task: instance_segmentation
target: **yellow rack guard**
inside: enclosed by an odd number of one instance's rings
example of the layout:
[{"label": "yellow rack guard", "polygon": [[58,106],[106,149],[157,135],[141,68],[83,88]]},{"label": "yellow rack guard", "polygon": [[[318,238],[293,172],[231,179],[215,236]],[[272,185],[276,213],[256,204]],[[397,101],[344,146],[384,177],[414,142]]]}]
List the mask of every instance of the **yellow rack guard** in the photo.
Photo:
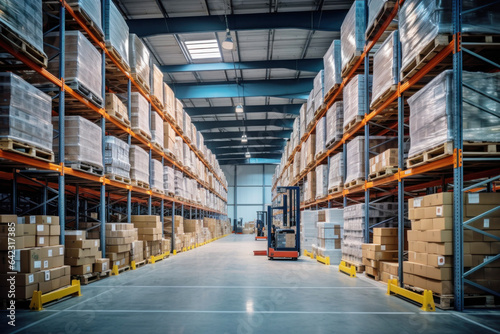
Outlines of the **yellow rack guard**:
[{"label": "yellow rack guard", "polygon": [[339,265],[339,272],[343,272],[347,274],[351,277],[356,277],[356,270],[355,266],[351,265],[349,268],[345,262],[346,261],[341,261],[341,262]]},{"label": "yellow rack guard", "polygon": [[72,295],[77,296],[81,296],[81,288],[79,280],[72,280],[72,285],[65,288],[63,288],[43,295],[41,291],[34,291],[32,299],[29,307],[33,310],[39,311],[43,309],[43,304],[56,300],[60,299],[64,297]]},{"label": "yellow rack guard", "polygon": [[387,289],[387,295],[391,295],[391,293],[402,296],[406,298],[414,301],[422,305],[421,310],[428,312],[435,312],[435,305],[432,292],[431,290],[424,290],[423,295],[413,292],[403,288],[399,287],[397,279],[390,279],[387,283],[388,288]]}]

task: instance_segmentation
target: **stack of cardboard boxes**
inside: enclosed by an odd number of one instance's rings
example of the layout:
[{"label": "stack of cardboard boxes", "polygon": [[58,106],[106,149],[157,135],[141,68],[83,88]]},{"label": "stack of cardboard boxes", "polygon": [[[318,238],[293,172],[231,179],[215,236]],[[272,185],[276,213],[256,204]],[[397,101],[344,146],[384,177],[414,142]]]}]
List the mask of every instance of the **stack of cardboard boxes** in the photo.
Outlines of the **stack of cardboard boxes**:
[{"label": "stack of cardboard boxes", "polygon": [[[371,275],[376,280],[382,280],[382,262],[393,262],[398,260],[398,228],[373,228],[373,243],[366,244],[362,244],[363,266],[364,264],[366,274]],[[396,276],[397,274],[397,267],[396,269]]]},{"label": "stack of cardboard boxes", "polygon": [[144,244],[145,242],[141,240],[136,240],[131,243],[130,257],[130,261],[135,261],[136,265],[137,264],[141,262],[144,261],[145,257],[145,253],[146,253]]},{"label": "stack of cardboard boxes", "polygon": [[[41,291],[45,293],[61,288],[70,284],[70,267],[64,265],[64,246],[60,245],[38,247],[34,247],[33,242],[36,232],[33,228],[50,221],[50,224],[57,223],[50,216],[37,216],[33,220],[30,217],[20,218],[14,215],[0,215],[0,238],[1,242],[0,259],[0,270],[2,273],[13,272],[17,273],[13,275],[0,274],[0,297],[4,299],[8,298],[9,291],[12,291],[11,285],[15,285],[15,299],[24,299],[31,298],[34,291]],[[33,245],[33,246],[20,249],[16,248],[9,251],[9,246],[20,245],[24,246]],[[14,244],[11,244],[9,239],[15,239]],[[11,277],[14,276],[16,280],[6,280]]]},{"label": "stack of cardboard boxes", "polygon": [[36,238],[35,242],[37,247],[52,246],[59,244],[60,232],[59,218],[56,216],[27,216],[21,218],[24,225],[25,224],[36,224]]},{"label": "stack of cardboard boxes", "polygon": [[[172,249],[174,249],[178,252],[182,250],[183,246],[183,237],[184,231],[183,216],[174,216],[175,241],[175,245],[172,245]],[[168,238],[172,239],[172,216],[164,216],[164,228],[165,234]]]},{"label": "stack of cardboard boxes", "polygon": [[102,259],[102,254],[100,250],[100,240],[94,239],[87,240],[86,235],[86,231],[78,230],[71,231],[70,229],[65,232],[65,257],[64,261],[66,265],[71,265],[71,275],[80,275],[89,274],[94,272],[94,264],[96,263],[96,259]]},{"label": "stack of cardboard boxes", "polygon": [[132,216],[131,219],[133,226],[137,229],[138,233],[138,239],[143,241],[144,258],[148,258],[152,256],[160,255],[162,250],[161,248],[162,232],[162,224],[159,216],[137,215],[139,216]]},{"label": "stack of cardboard boxes", "polygon": [[369,159],[370,171],[369,175],[371,179],[376,178],[385,175],[390,175],[387,170],[393,168],[398,169],[398,148],[391,148]]},{"label": "stack of cardboard boxes", "polygon": [[116,264],[118,268],[127,267],[130,263],[130,254],[132,243],[138,239],[138,233],[133,224],[125,223],[106,223],[106,255],[110,260],[110,267],[113,268]]}]

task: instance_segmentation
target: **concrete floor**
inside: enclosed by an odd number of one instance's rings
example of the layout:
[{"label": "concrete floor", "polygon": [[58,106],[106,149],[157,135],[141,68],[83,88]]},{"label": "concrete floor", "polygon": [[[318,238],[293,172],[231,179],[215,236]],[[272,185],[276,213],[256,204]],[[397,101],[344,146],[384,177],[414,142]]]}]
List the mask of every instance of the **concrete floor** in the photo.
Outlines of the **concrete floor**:
[{"label": "concrete floor", "polygon": [[[253,241],[253,235],[232,235],[205,246],[169,258],[163,261],[82,287],[82,297],[75,297],[47,306],[40,312],[18,310],[16,316],[16,327],[14,333],[151,333],[329,333],[461,333],[500,333],[500,311],[479,311],[463,313],[439,310],[433,313],[420,312],[419,307],[392,296],[387,296],[383,285],[362,277],[352,278],[339,273],[336,266],[327,267],[307,258],[302,258],[297,261],[268,261],[265,256],[253,257],[253,250],[265,250],[265,241]],[[6,324],[5,310],[1,312],[0,333],[13,331]]]}]

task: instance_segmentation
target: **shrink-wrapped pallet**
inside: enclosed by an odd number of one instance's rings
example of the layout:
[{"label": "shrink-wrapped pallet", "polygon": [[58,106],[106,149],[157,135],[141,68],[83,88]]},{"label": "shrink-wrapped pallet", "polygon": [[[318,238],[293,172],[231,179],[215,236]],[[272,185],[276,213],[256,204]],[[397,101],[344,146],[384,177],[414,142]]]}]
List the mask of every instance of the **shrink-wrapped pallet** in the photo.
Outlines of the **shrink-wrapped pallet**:
[{"label": "shrink-wrapped pallet", "polygon": [[133,181],[137,181],[146,185],[149,185],[149,154],[145,150],[140,147],[136,145],[130,145],[130,163],[131,167],[130,172],[130,177]]},{"label": "shrink-wrapped pallet", "polygon": [[306,129],[307,125],[306,122],[307,122],[306,118],[307,110],[307,103],[303,103],[299,111],[300,122],[299,126],[300,130],[300,138],[306,133]]},{"label": "shrink-wrapped pallet", "polygon": [[160,115],[155,111],[157,110],[152,110],[151,113],[151,135],[152,137],[151,142],[157,144],[163,151],[164,145],[164,131],[163,120]]},{"label": "shrink-wrapped pallet", "polygon": [[324,100],[325,91],[324,88],[324,70],[320,70],[318,74],[316,76],[313,83],[314,99],[314,111],[316,111],[322,107]]},{"label": "shrink-wrapped pallet", "polygon": [[341,140],[343,136],[343,116],[344,118],[343,101],[338,101],[333,104],[328,110],[326,114],[326,145],[329,146]]},{"label": "shrink-wrapped pallet", "polygon": [[398,67],[398,31],[391,32],[391,34],[375,54],[373,59],[373,82],[371,103],[370,105],[372,108],[377,101],[382,97],[386,98],[385,95],[392,90],[395,93],[399,79]]},{"label": "shrink-wrapped pallet", "polygon": [[[452,11],[453,1],[449,0],[444,1],[440,0],[410,0],[405,1],[399,12],[399,27],[401,44],[402,60],[402,71],[408,67],[412,67],[412,62],[439,35],[451,35],[453,31],[453,20]],[[462,34],[487,35],[498,34],[498,28],[500,24],[500,3],[494,3],[488,6],[483,6],[486,1],[476,0],[463,1],[462,28]],[[448,44],[448,40],[440,42],[442,44]],[[474,9],[468,13],[464,12]]]},{"label": "shrink-wrapped pallet", "polygon": [[[102,85],[102,67],[100,66],[102,61],[102,56],[87,38],[79,31],[65,31],[65,83],[94,103],[99,106],[103,106]],[[58,73],[59,69],[59,50],[48,46],[46,55],[49,57],[48,70],[52,73]],[[45,43],[52,46],[59,47],[60,40],[59,33],[49,33],[45,38]],[[32,82],[42,85],[52,84],[44,77],[38,75],[33,77]]]},{"label": "shrink-wrapped pallet", "polygon": [[[386,3],[392,3],[397,2],[394,0],[368,0],[368,15],[367,26],[366,35],[368,39],[368,33],[376,22],[377,18],[380,14],[386,5]],[[393,4],[390,6],[394,6]]]},{"label": "shrink-wrapped pallet", "polygon": [[75,10],[83,13],[83,15],[87,16],[92,22],[93,27],[102,34],[104,34],[102,27],[102,17],[101,13],[102,11],[101,0],[71,0],[66,2]]},{"label": "shrink-wrapped pallet", "polygon": [[43,39],[43,20],[42,1],[38,0],[4,0],[0,2],[0,24],[9,28],[16,35],[18,36],[33,47],[42,54],[44,54]]},{"label": "shrink-wrapped pallet", "polygon": [[151,159],[151,188],[163,192],[164,190],[163,168],[162,162],[155,159]]},{"label": "shrink-wrapped pallet", "polygon": [[164,89],[163,92],[163,100],[164,110],[165,114],[170,116],[173,119],[175,119],[176,102],[175,95],[173,91],[168,84],[164,83],[163,84]]},{"label": "shrink-wrapped pallet", "polygon": [[151,92],[153,102],[155,101],[163,107],[163,99],[164,101],[163,94],[164,90],[163,83],[163,72],[154,64],[153,64],[151,73],[152,77],[153,84]]},{"label": "shrink-wrapped pallet", "polygon": [[147,138],[151,138],[151,135],[149,123],[149,115],[150,109],[147,101],[141,94],[137,92],[133,92],[131,95],[131,127],[134,132],[140,132],[143,136]]},{"label": "shrink-wrapped pallet", "polygon": [[149,93],[150,87],[150,54],[148,50],[139,37],[135,34],[129,34],[129,64],[131,69],[131,73],[135,75],[136,80],[138,80]]},{"label": "shrink-wrapped pallet", "polygon": [[315,156],[319,156],[326,152],[326,121],[326,117],[323,117],[318,120],[316,127],[316,135]]},{"label": "shrink-wrapped pallet", "polygon": [[103,14],[105,23],[104,26],[105,39],[107,48],[112,50],[119,56],[121,61],[128,67],[129,55],[128,57],[129,47],[129,30],[128,25],[116,6],[113,1],[105,1],[104,12]]},{"label": "shrink-wrapped pallet", "polygon": [[51,118],[52,109],[51,98],[49,96],[16,75],[12,73],[0,73],[0,91],[2,102],[0,109],[0,138],[7,138],[52,152],[53,135],[52,116]]},{"label": "shrink-wrapped pallet", "polygon": [[183,163],[184,167],[189,168],[187,169],[192,169],[192,162],[191,157],[192,159],[191,152],[191,151],[188,145],[184,142],[182,145],[183,149],[183,156],[184,158]]},{"label": "shrink-wrapped pallet", "polygon": [[316,198],[322,198],[327,196],[328,194],[328,165],[318,165],[316,168]]},{"label": "shrink-wrapped pallet", "polygon": [[306,128],[308,127],[311,122],[314,118],[315,107],[314,102],[314,90],[311,90],[307,100],[306,119]]},{"label": "shrink-wrapped pallet", "polygon": [[325,96],[335,85],[339,85],[342,83],[341,68],[341,40],[334,40],[329,48],[323,58],[324,68],[324,88]]},{"label": "shrink-wrapped pallet", "polygon": [[352,60],[363,52],[365,41],[365,0],[355,0],[343,21],[341,28],[341,44],[342,66],[342,72],[344,72],[352,62]]},{"label": "shrink-wrapped pallet", "polygon": [[174,130],[171,125],[167,122],[163,122],[163,143],[164,151],[169,153],[174,154],[175,150],[175,145],[176,135]]},{"label": "shrink-wrapped pallet", "polygon": [[344,96],[343,102],[344,112],[344,129],[345,129],[361,120],[364,115],[369,113],[369,108],[366,102],[366,95],[370,96],[372,85],[372,76],[368,76],[368,93],[366,90],[366,75],[355,75],[352,79],[345,87],[343,94]]},{"label": "shrink-wrapped pallet", "polygon": [[[410,107],[410,135],[411,143],[408,156],[412,157],[454,139],[453,88],[453,70],[447,70],[439,75],[410,98],[407,100]],[[463,93],[463,100],[471,103],[463,103],[463,141],[473,141],[500,142],[500,118],[479,108],[485,108],[496,114],[500,114],[500,104],[486,96],[464,86]],[[500,73],[464,72],[462,76],[462,81],[479,92],[485,93],[492,96],[498,100],[500,96]]]},{"label": "shrink-wrapped pallet", "polygon": [[106,175],[110,175],[119,176],[129,180],[130,177],[130,162],[129,153],[130,149],[129,145],[125,142],[115,137],[111,136],[105,136],[105,171]]},{"label": "shrink-wrapped pallet", "polygon": [[[65,116],[65,162],[72,165],[88,165],[99,168],[103,168],[102,141],[102,132],[99,126],[84,118],[79,116]],[[54,130],[58,131],[59,127],[59,117],[53,117],[53,122]],[[53,145],[55,154],[57,155],[59,151],[59,141],[54,141]]]},{"label": "shrink-wrapped pallet", "polygon": [[175,118],[177,126],[181,129],[183,129],[183,123],[184,115],[184,111],[182,102],[178,99],[176,99],[176,100]]},{"label": "shrink-wrapped pallet", "polygon": [[[318,234],[317,235],[317,254],[323,257],[329,257],[331,264],[336,264],[340,263],[341,259],[341,253],[342,229],[342,225],[329,222],[318,222],[317,225]],[[342,211],[341,209],[338,211]]]},{"label": "shrink-wrapped pallet", "polygon": [[174,154],[179,162],[184,163],[184,143],[182,138],[178,136],[176,137],[175,138],[175,147]]},{"label": "shrink-wrapped pallet", "polygon": [[174,190],[175,196],[184,198],[184,179],[183,174],[181,171],[177,170],[175,170],[174,175],[174,185],[175,189]]},{"label": "shrink-wrapped pallet", "polygon": [[198,149],[198,150],[202,150],[202,149],[204,146],[204,139],[203,135],[200,131],[196,131],[196,145]]},{"label": "shrink-wrapped pallet", "polygon": [[335,192],[342,190],[344,184],[343,179],[344,181],[343,173],[344,175],[344,167],[342,153],[337,153],[330,158],[330,165],[328,177],[328,190],[337,191]]},{"label": "shrink-wrapped pallet", "polygon": [[189,115],[184,110],[183,117],[183,128],[184,136],[191,140],[191,133],[192,129],[191,124],[191,119]]}]

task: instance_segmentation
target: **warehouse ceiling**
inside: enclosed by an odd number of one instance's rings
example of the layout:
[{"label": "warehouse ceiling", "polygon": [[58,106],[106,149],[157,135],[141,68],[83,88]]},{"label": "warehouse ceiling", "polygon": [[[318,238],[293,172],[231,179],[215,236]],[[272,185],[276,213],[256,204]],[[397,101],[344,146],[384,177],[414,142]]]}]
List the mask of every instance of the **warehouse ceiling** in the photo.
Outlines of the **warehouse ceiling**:
[{"label": "warehouse ceiling", "polygon": [[[150,49],[155,63],[163,70],[165,81],[172,87],[196,126],[204,135],[206,145],[214,152],[221,164],[268,163],[277,163],[291,134],[293,122],[313,86],[313,79],[323,67],[323,56],[333,40],[340,38],[340,26],[353,1],[335,0],[314,1],[298,0],[185,0],[181,1],[141,0],[116,0],[117,4],[128,22],[130,33],[136,33]],[[230,51],[223,48],[227,27],[234,44]],[[244,114],[235,113],[236,105],[243,105]],[[249,140],[244,144],[241,139],[245,133]]]}]

